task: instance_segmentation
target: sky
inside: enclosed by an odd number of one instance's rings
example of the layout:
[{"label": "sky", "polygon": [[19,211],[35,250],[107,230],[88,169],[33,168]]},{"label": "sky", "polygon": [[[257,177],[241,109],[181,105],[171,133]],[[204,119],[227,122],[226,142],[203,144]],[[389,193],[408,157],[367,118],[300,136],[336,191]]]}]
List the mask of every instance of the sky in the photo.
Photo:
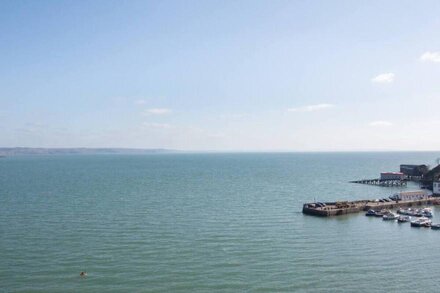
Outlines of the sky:
[{"label": "sky", "polygon": [[1,0],[0,5],[0,147],[96,147],[157,148],[200,151],[323,151],[440,150],[440,1],[223,1],[43,1]]}]

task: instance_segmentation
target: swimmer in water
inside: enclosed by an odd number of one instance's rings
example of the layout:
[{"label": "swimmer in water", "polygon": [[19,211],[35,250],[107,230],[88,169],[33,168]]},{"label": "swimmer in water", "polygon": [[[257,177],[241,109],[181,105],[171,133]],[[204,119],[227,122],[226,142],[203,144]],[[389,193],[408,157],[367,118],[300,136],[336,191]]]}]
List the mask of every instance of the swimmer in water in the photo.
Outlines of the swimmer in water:
[{"label": "swimmer in water", "polygon": [[80,273],[81,278],[82,277],[86,277],[87,275],[87,273],[83,271],[81,272]]}]

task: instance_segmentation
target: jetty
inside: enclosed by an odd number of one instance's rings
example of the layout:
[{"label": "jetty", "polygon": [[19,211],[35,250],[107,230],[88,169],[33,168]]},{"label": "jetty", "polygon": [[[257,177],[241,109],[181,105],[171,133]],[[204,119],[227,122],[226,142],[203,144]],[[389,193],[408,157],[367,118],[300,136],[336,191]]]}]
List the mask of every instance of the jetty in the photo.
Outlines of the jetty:
[{"label": "jetty", "polygon": [[406,186],[409,179],[408,180],[408,175],[402,172],[381,172],[380,174],[380,178],[372,179],[364,179],[352,181],[349,182],[352,183],[357,183],[374,185],[383,186]]},{"label": "jetty", "polygon": [[335,216],[366,211],[370,209],[376,210],[387,209],[393,209],[405,207],[432,205],[440,205],[440,198],[436,197],[430,197],[426,198],[413,200],[401,200],[386,202],[379,202],[376,200],[367,200],[345,201],[318,203],[304,203],[302,212],[305,214],[324,217]]},{"label": "jetty", "polygon": [[387,187],[396,186],[407,186],[407,181],[409,180],[396,180],[388,179],[384,180],[384,179],[377,178],[375,179],[364,179],[352,181],[349,182],[352,183],[356,183],[373,185],[382,186],[389,186]]}]

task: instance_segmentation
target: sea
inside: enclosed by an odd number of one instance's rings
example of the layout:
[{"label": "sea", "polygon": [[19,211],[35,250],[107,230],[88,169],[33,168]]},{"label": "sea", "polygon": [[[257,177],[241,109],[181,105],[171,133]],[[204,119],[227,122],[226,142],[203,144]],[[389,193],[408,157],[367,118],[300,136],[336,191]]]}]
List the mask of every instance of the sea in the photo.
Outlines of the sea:
[{"label": "sea", "polygon": [[[440,152],[361,152],[357,153],[174,153],[143,155],[49,155],[21,156],[0,158],[0,292],[438,292],[440,265],[440,232],[426,228],[413,228],[407,223],[400,224],[367,217],[363,213],[327,218],[321,218],[302,214],[302,205],[307,202],[383,198],[401,190],[417,190],[417,184],[410,184],[406,187],[383,187],[349,183],[356,179],[377,178],[382,171],[398,171],[400,164],[435,164]],[[440,222],[440,208],[434,207],[434,222]],[[87,272],[87,277],[79,277],[81,271]]]}]

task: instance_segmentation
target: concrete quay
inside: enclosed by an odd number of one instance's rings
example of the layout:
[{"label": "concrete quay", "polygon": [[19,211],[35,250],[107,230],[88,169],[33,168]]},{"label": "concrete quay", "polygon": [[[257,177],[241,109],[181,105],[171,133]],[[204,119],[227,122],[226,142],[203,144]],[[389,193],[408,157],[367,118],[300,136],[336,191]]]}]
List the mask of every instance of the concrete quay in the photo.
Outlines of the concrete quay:
[{"label": "concrete quay", "polygon": [[302,213],[309,215],[327,217],[331,216],[335,216],[353,213],[357,213],[363,211],[367,211],[370,209],[376,210],[387,209],[396,209],[398,208],[409,207],[431,205],[440,205],[440,198],[434,197],[424,198],[426,199],[412,200],[402,201],[382,202],[378,202],[374,200],[343,201],[335,202],[326,202],[324,207],[317,206],[316,203],[304,203]]}]

